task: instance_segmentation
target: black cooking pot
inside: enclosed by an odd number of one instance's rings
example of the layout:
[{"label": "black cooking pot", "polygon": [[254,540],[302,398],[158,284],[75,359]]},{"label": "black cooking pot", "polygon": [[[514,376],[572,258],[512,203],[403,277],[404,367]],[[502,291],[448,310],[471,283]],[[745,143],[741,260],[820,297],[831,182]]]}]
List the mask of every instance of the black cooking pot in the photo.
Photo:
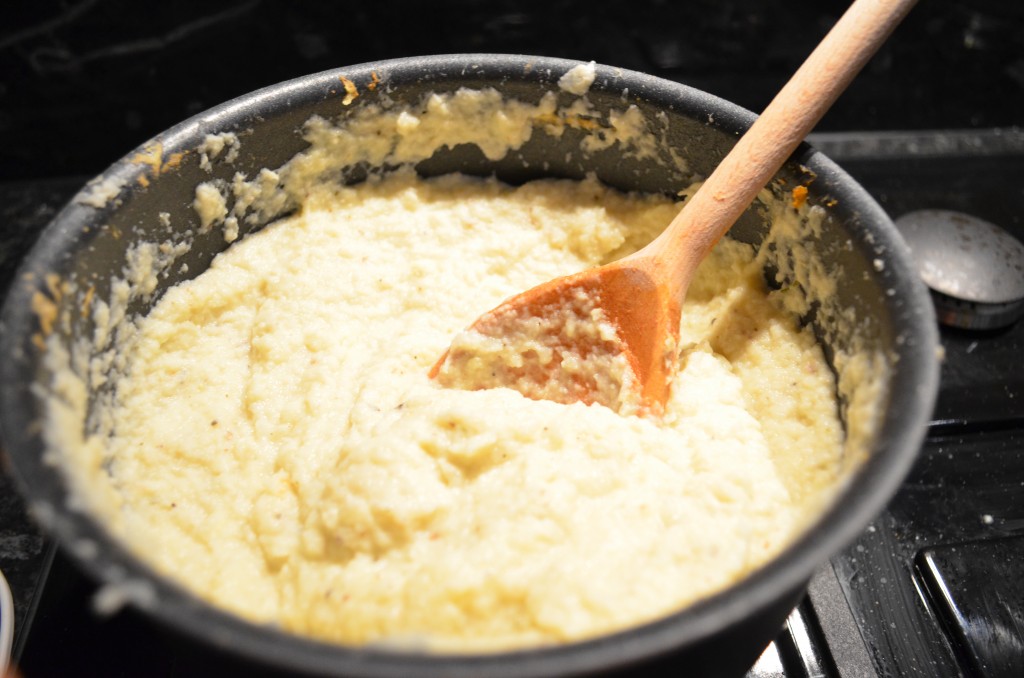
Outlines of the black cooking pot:
[{"label": "black cooking pot", "polygon": [[[734,586],[671,616],[611,635],[556,647],[472,656],[427,654],[324,644],[247,622],[211,607],[155,573],[110,536],[101,523],[68,503],[68,483],[44,441],[44,405],[54,376],[43,359],[44,334],[63,344],[93,331],[91,316],[79,312],[87,286],[96,300],[109,297],[111,279],[125,275],[126,253],[133,242],[165,240],[170,232],[194,231],[191,249],[163,275],[152,297],[134,299],[127,312],[143,313],[168,287],[201,273],[227,244],[218,228],[202,233],[192,203],[197,183],[280,166],[307,147],[299,131],[313,114],[333,118],[381,101],[416,103],[425,93],[494,86],[506,96],[533,103],[550,90],[569,103],[574,97],[558,89],[558,77],[577,64],[562,60],[517,56],[470,55],[401,59],[330,71],[270,87],[227,103],[176,126],[118,162],[68,204],[47,229],[25,261],[3,309],[2,422],[4,447],[35,516],[95,579],[107,584],[148,583],[124,588],[131,603],[181,633],[234,655],[247,666],[312,674],[366,676],[550,676],[622,671],[671,662],[695,676],[741,675],[777,633],[815,569],[863,530],[895,491],[919,449],[937,389],[936,335],[932,306],[889,219],[868,195],[833,163],[804,144],[773,182],[777,191],[810,181],[808,201],[828,211],[815,246],[825,268],[838,278],[836,297],[859,321],[842,334],[832,331],[818,306],[805,318],[818,332],[830,360],[855,343],[885,355],[890,365],[881,393],[881,422],[866,444],[866,456],[816,523],[775,559]],[[588,96],[598,116],[633,103],[657,126],[663,145],[684,158],[688,179],[707,175],[752,121],[753,114],[694,89],[638,73],[600,66]],[[681,187],[679,162],[669,172],[661,158],[624,156],[614,148],[587,154],[580,150],[580,129],[569,129],[560,137],[536,133],[523,148],[490,162],[473,146],[445,150],[416,166],[425,176],[454,171],[491,175],[515,183],[541,176],[580,177],[591,171],[613,187],[673,194]],[[242,141],[237,160],[216,164],[209,175],[196,151],[206,134],[235,131]],[[753,207],[739,220],[731,235],[756,244],[765,236],[764,215]],[[346,98],[345,79],[359,91],[358,99]],[[242,236],[263,224],[241,223]],[[347,180],[357,180],[366,167],[346,173]]]}]

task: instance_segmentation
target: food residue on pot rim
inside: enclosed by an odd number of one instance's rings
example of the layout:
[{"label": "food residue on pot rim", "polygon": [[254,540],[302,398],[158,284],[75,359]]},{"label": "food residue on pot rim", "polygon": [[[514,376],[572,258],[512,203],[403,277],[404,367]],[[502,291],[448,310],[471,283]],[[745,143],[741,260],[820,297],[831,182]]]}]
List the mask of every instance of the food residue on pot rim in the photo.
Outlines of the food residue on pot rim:
[{"label": "food residue on pot rim", "polygon": [[[667,223],[679,206],[662,197],[619,194],[593,180],[533,182],[514,189],[496,181],[461,177],[421,180],[407,167],[442,148],[470,142],[496,160],[538,133],[560,136],[568,126],[584,131],[583,151],[608,149],[671,162],[652,122],[633,107],[603,115],[597,131],[573,122],[595,114],[585,97],[560,108],[553,92],[532,103],[504,99],[496,90],[464,90],[429,95],[415,106],[380,106],[362,99],[343,120],[310,119],[304,131],[311,147],[280,168],[197,186],[195,204],[200,230],[222,225],[230,242],[242,224],[263,224],[302,205],[300,211],[234,243],[204,274],[165,293],[148,317],[132,316],[128,303],[157,294],[160,277],[192,243],[136,243],[109,299],[91,302],[95,333],[66,346],[57,330],[47,336],[50,455],[67,472],[76,505],[96,516],[141,559],[203,597],[250,620],[333,641],[480,651],[572,641],[663,616],[735,582],[776,554],[811,521],[864,456],[876,419],[886,360],[869,350],[836,351],[836,383],[810,330],[797,322],[812,306],[834,304],[835,281],[812,254],[824,211],[762,194],[763,209],[774,227],[759,251],[726,238],[704,265],[683,312],[683,369],[664,421],[618,415],[603,407],[530,400],[507,388],[472,391],[438,388],[425,373],[459,328],[512,292],[637,249]],[[359,163],[400,168],[348,188],[333,181]],[[829,332],[856,335],[853,311],[831,308]],[[563,88],[571,91],[593,81],[585,65]],[[776,270],[782,289],[764,289],[764,265]],[[73,304],[64,304],[55,325],[70,326]],[[836,392],[846,423],[845,438],[837,415]]]},{"label": "food residue on pot rim", "polygon": [[213,170],[213,161],[217,159],[221,153],[227,150],[222,161],[230,164],[236,161],[242,146],[237,135],[232,132],[222,132],[224,133],[206,135],[202,143],[197,150],[200,154],[199,166],[210,174]]},{"label": "food residue on pot rim", "polygon": [[74,198],[75,202],[99,209],[103,208],[111,201],[115,200],[119,195],[125,184],[124,180],[117,177],[102,177],[89,182],[84,190]]},{"label": "food residue on pot rim", "polygon": [[558,82],[559,88],[569,93],[581,96],[588,92],[596,77],[596,65],[593,61],[586,64],[581,64],[569,70],[561,76]]}]

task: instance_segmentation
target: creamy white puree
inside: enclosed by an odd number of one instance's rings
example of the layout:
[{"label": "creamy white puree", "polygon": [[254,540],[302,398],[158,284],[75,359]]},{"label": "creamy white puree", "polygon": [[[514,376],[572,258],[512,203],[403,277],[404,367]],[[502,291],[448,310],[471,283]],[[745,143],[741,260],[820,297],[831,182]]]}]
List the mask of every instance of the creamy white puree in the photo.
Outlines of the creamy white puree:
[{"label": "creamy white puree", "polygon": [[778,551],[807,518],[808,506],[835,480],[841,443],[831,376],[813,338],[766,296],[750,247],[725,240],[701,270],[684,313],[684,364],[663,421],[620,416],[606,408],[531,400],[510,389],[468,391],[440,388],[426,372],[461,327],[511,293],[619,255],[629,232],[651,235],[670,220],[677,207],[662,199],[620,196],[592,182],[536,182],[515,190],[492,181],[450,177],[424,182],[404,172],[352,188],[322,186],[310,195],[302,212],[238,243],[196,280],[171,290],[140,325],[129,376],[120,383],[107,452],[125,539],[145,558],[212,601],[249,618],[338,642],[410,641],[438,648],[472,650],[560,642],[606,632],[665,614],[735,581]]},{"label": "creamy white puree", "polygon": [[561,76],[558,82],[559,88],[567,92],[578,95],[583,95],[588,92],[596,77],[596,66],[594,61],[587,64],[581,64],[574,67]]},{"label": "creamy white puree", "polygon": [[213,162],[226,149],[228,150],[223,160],[228,163],[233,163],[238,157],[241,147],[237,134],[229,132],[224,133],[206,135],[202,144],[197,150],[200,154],[200,167],[209,173],[213,171]]}]

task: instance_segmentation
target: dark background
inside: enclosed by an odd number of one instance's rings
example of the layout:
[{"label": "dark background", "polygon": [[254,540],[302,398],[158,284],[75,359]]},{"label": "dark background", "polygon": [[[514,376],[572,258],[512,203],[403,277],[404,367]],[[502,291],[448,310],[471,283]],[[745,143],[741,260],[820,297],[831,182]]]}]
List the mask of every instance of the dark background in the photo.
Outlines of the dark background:
[{"label": "dark background", "polygon": [[[93,175],[153,135],[202,110],[265,85],[325,69],[399,56],[462,52],[509,52],[575,58],[646,71],[703,89],[759,111],[844,9],[847,2],[779,0],[626,0],[615,2],[556,0],[441,0],[432,2],[293,0],[176,1],[82,0],[47,1],[5,0],[0,18],[0,181]],[[1024,4],[1018,0],[923,0],[821,124],[819,130],[969,129],[1018,126],[1024,123]]]}]

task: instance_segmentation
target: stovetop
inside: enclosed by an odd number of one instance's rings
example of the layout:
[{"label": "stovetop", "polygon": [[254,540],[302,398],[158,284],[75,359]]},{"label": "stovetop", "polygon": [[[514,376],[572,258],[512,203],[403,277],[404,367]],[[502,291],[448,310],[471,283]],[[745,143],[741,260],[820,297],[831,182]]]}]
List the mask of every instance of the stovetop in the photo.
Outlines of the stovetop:
[{"label": "stovetop", "polygon": [[[941,329],[945,354],[940,394],[928,436],[915,467],[890,505],[855,542],[817,572],[806,596],[748,678],[849,678],[931,676],[1023,676],[1024,670],[1024,326],[1023,320],[1008,329],[982,332]],[[128,608],[104,618],[90,611],[94,588],[30,523],[8,480],[0,474],[0,566],[14,590],[16,611],[15,657],[25,677],[80,674],[111,675],[254,675],[251,668],[181,639]],[[816,136],[812,142],[856,177],[893,217],[921,208],[953,209],[987,219],[1024,241],[1024,133],[1013,128],[978,132],[834,133]],[[80,178],[0,184],[0,288],[6,288],[16,264],[40,230],[83,182]]]}]

